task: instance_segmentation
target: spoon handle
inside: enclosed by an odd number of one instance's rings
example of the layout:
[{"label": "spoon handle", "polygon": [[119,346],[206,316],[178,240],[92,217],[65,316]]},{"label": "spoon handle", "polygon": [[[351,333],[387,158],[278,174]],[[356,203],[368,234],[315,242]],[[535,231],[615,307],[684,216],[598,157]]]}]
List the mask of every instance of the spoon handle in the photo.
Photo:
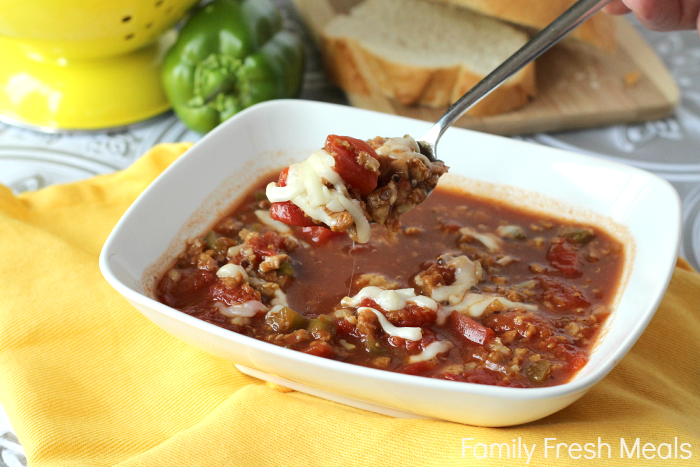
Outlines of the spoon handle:
[{"label": "spoon handle", "polygon": [[428,143],[434,156],[438,140],[447,129],[470,108],[489,94],[506,80],[545,52],[569,33],[613,0],[580,0],[538,34],[465,94],[450,107],[420,140],[423,144]]}]

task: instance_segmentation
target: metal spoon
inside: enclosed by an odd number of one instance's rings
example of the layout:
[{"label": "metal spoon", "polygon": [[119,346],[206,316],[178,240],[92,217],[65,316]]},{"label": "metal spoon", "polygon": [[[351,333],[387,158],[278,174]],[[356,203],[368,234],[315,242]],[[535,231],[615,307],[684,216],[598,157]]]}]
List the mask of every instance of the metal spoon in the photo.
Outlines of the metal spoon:
[{"label": "metal spoon", "polygon": [[613,0],[580,0],[555,20],[476,85],[451,106],[430,129],[427,133],[417,140],[422,153],[432,161],[437,160],[437,143],[444,132],[469,109],[489,94],[514,74],[541,55],[610,2]]}]

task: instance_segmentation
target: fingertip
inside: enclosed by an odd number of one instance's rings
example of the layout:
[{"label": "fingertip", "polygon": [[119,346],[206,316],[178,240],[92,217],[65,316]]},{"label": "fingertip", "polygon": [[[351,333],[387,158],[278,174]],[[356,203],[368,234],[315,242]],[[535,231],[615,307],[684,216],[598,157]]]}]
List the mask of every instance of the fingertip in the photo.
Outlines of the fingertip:
[{"label": "fingertip", "polygon": [[[654,0],[634,0],[632,7],[635,15],[646,28],[656,31],[669,31],[683,28],[683,13],[682,2],[678,0],[661,2]],[[627,0],[628,3],[633,0]]]},{"label": "fingertip", "polygon": [[603,11],[609,14],[616,15],[622,15],[630,13],[631,11],[623,2],[622,0],[615,0],[605,7]]}]

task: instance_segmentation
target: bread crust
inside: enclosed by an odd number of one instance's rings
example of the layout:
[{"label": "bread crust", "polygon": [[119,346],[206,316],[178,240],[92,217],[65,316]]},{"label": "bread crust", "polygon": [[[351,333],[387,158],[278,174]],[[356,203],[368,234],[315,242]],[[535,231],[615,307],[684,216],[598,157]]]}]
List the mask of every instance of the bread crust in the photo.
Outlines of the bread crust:
[{"label": "bread crust", "polygon": [[[574,4],[577,0],[432,0],[464,7],[471,10],[515,24],[539,30],[543,29]],[[598,13],[571,33],[572,37],[590,44],[597,48],[612,53],[616,52],[615,27],[614,18],[604,13]]]},{"label": "bread crust", "polygon": [[[414,105],[438,108],[449,106],[484,77],[460,66],[435,68],[420,67],[393,62],[377,55],[363,47],[359,41],[350,38],[322,36],[322,48],[326,70],[331,80],[347,92],[363,95],[379,92],[384,96],[405,105]],[[482,117],[511,111],[528,103],[536,95],[535,64],[531,63],[471,109],[467,115]]]}]

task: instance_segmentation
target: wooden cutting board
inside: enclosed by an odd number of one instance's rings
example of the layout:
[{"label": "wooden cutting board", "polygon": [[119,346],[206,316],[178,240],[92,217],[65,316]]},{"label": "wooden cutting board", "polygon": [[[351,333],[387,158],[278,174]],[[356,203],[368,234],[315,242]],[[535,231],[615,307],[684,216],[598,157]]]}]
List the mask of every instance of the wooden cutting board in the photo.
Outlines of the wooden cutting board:
[{"label": "wooden cutting board", "polygon": [[[587,45],[570,40],[556,46],[536,61],[537,95],[533,101],[520,109],[504,114],[480,118],[464,116],[456,124],[461,127],[502,135],[523,134],[593,127],[658,119],[670,116],[680,99],[680,92],[675,82],[659,57],[624,18],[616,18],[618,50],[614,55],[598,51]],[[361,0],[293,0],[318,44],[322,29],[334,15],[345,13]],[[352,106],[430,121],[435,121],[447,108],[436,109],[402,105],[376,92],[366,96],[348,93]]]}]

